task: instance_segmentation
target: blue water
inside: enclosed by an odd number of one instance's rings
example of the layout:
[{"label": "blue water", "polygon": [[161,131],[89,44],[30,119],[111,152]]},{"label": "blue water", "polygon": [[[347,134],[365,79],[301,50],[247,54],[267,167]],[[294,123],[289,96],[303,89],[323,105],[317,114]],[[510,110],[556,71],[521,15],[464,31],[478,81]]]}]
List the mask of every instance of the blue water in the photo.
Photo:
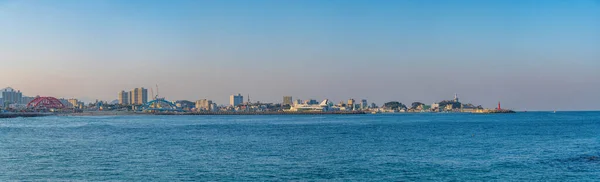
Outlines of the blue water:
[{"label": "blue water", "polygon": [[182,181],[186,180],[205,181],[392,181],[465,181],[469,180],[502,181],[594,181],[600,180],[600,112],[585,112],[529,113],[487,115],[461,114],[422,114],[299,116],[122,116],[100,117],[56,117],[0,119],[0,181],[16,180],[83,181]]}]

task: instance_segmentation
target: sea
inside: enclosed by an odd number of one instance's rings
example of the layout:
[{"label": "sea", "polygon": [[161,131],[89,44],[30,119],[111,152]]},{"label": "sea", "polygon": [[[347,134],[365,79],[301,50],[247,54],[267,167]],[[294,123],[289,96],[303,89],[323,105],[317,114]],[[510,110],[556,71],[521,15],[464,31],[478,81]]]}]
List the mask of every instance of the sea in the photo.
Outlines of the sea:
[{"label": "sea", "polygon": [[600,181],[600,112],[523,112],[514,114],[471,114],[449,113],[352,115],[313,115],[241,116],[57,116],[48,117],[0,119],[0,181]]}]

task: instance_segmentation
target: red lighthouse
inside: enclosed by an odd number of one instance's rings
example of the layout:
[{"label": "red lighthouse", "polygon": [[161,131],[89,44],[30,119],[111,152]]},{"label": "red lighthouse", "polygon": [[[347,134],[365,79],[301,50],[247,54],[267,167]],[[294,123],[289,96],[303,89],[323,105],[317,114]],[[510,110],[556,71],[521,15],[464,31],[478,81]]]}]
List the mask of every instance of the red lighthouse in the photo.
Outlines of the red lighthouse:
[{"label": "red lighthouse", "polygon": [[502,103],[498,102],[498,106],[497,109],[500,110],[501,110],[501,104]]}]

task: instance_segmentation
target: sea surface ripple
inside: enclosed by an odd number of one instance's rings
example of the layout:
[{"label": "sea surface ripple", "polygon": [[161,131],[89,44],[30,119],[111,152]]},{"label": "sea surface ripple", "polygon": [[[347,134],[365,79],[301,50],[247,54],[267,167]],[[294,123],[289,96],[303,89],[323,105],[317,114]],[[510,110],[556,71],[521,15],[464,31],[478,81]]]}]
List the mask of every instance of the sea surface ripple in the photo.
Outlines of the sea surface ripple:
[{"label": "sea surface ripple", "polygon": [[600,112],[530,112],[526,113],[489,115],[463,114],[392,114],[370,115],[276,116],[117,116],[95,117],[51,117],[0,119],[0,181],[253,181],[597,181],[600,177]]}]

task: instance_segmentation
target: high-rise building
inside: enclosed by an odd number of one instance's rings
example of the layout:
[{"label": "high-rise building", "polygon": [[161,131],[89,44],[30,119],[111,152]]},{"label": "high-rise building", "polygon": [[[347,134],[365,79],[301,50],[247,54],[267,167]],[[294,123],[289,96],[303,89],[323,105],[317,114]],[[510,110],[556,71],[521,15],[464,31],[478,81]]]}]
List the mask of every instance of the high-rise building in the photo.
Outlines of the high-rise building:
[{"label": "high-rise building", "polygon": [[141,100],[142,104],[146,104],[148,101],[148,90],[143,88],[141,88],[141,96],[139,97],[142,97],[138,100]]},{"label": "high-rise building", "polygon": [[243,103],[243,96],[240,94],[236,95],[231,95],[230,98],[230,105],[233,106],[237,106]]},{"label": "high-rise building", "polygon": [[353,99],[349,99],[347,105],[348,108],[353,109],[355,104],[355,100]]},{"label": "high-rise building", "polygon": [[148,96],[147,89],[143,88],[136,88],[131,91],[129,96],[131,97],[131,104],[140,105],[142,105],[148,102]]},{"label": "high-rise building", "polygon": [[360,108],[363,109],[368,109],[369,105],[368,107],[368,103],[366,99],[364,99],[361,101],[361,105]]},{"label": "high-rise building", "polygon": [[118,98],[119,104],[124,105],[128,105],[130,103],[129,94],[128,92],[122,91],[120,93],[119,91]]},{"label": "high-rise building", "polygon": [[290,106],[294,103],[292,103],[293,101],[292,96],[284,96],[283,99],[283,105],[290,105]]},{"label": "high-rise building", "polygon": [[128,93],[128,98],[129,102],[127,103],[132,104],[133,104],[133,93],[134,92],[130,91]]},{"label": "high-rise building", "polygon": [[202,99],[197,101],[196,101],[195,105],[196,109],[198,109],[200,111],[212,111],[212,104],[213,106],[212,100]]},{"label": "high-rise building", "polygon": [[2,94],[3,102],[7,104],[22,104],[22,93],[19,91],[9,87],[2,90]]}]

